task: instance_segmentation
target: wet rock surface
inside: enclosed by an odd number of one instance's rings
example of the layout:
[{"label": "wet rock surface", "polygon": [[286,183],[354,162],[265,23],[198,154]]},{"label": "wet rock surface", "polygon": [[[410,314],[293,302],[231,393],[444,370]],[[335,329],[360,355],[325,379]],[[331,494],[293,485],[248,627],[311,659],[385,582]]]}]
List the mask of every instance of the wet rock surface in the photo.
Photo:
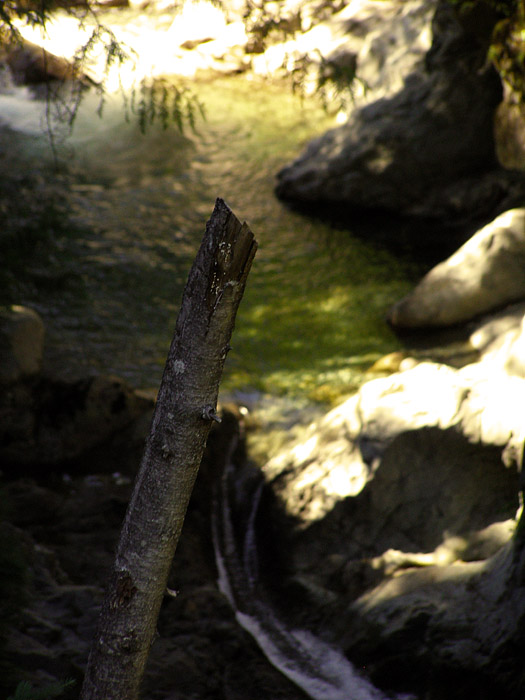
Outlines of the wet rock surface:
[{"label": "wet rock surface", "polygon": [[[453,430],[444,431],[436,427],[405,431],[390,441],[362,492],[334,503],[323,516],[304,524],[284,511],[298,500],[308,498],[309,488],[291,490],[285,499],[277,478],[272,487],[276,496],[262,501],[257,528],[264,583],[276,608],[290,625],[300,625],[345,650],[354,662],[365,664],[374,681],[384,688],[419,691],[419,697],[454,697],[446,673],[465,678],[478,642],[471,642],[469,654],[463,657],[461,638],[470,639],[470,626],[486,565],[494,570],[515,530],[518,484],[515,466],[504,467],[499,446],[472,443]],[[6,658],[36,685],[65,677],[81,679],[113,551],[131,490],[131,476],[107,473],[83,477],[63,476],[37,480],[28,478],[4,479],[3,494],[10,506],[10,522],[23,548],[31,576],[27,600],[9,636]],[[239,627],[228,601],[218,589],[210,527],[212,488],[238,418],[229,412],[222,427],[213,432],[192,499],[168,584],[177,597],[166,596],[159,621],[159,636],[153,645],[142,695],[146,698],[231,698],[254,697],[297,698],[306,697],[265,659],[254,641]],[[455,626],[452,611],[441,624],[444,599],[448,610],[455,604],[469,607],[464,634]],[[239,490],[252,469],[242,448],[235,454]],[[401,648],[407,673],[407,658],[413,666],[408,677],[401,679],[395,668]],[[441,694],[436,692],[440,663],[446,670]],[[495,688],[502,688],[498,675],[486,673]],[[514,657],[506,651],[502,656],[509,664]],[[453,646],[452,662],[444,649]],[[494,574],[500,588],[505,583]],[[437,648],[439,663],[432,657]]]},{"label": "wet rock surface", "polygon": [[71,472],[98,473],[108,468],[110,453],[113,457],[112,471],[116,471],[128,461],[134,450],[141,449],[145,426],[153,408],[153,400],[142,393],[134,391],[119,378],[99,375],[73,381],[42,376],[2,387],[0,406],[2,425],[0,429],[0,455],[3,470],[11,473],[22,467],[28,472],[34,472],[67,468]]}]

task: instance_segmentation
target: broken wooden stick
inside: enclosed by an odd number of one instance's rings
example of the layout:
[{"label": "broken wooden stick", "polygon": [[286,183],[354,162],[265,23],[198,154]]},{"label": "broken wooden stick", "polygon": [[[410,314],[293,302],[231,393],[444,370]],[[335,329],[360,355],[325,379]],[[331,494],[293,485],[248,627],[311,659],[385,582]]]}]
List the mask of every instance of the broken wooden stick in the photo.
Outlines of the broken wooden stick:
[{"label": "broken wooden stick", "polygon": [[171,564],[181,532],[188,504],[215,412],[220,381],[238,309],[257,247],[254,237],[246,223],[241,224],[223,200],[218,198],[185,288],[175,331],[162,378],[150,432],[122,529],[108,588],[90,654],[80,700],[135,700],[139,695],[139,688],[152,642]]}]

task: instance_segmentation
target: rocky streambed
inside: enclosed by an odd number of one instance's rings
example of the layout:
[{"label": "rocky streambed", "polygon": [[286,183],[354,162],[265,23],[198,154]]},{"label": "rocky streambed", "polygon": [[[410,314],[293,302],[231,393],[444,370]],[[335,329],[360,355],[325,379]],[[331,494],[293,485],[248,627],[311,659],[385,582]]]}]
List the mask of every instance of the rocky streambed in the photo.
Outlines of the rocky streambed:
[{"label": "rocky streambed", "polygon": [[[523,540],[521,512],[523,426],[520,412],[524,388],[522,259],[525,236],[520,173],[501,172],[490,152],[479,190],[471,190],[472,174],[454,172],[466,186],[432,190],[440,207],[468,220],[473,237],[408,291],[417,271],[397,273],[393,256],[354,238],[345,258],[340,238],[324,268],[315,267],[325,251],[304,218],[259,202],[252,228],[263,230],[265,274],[279,287],[293,270],[290,299],[308,284],[301,313],[279,314],[274,328],[268,325],[279,308],[264,281],[256,279],[241,346],[256,361],[230,369],[235,402],[224,406],[224,420],[211,436],[175,559],[166,598],[144,683],[143,698],[302,698],[305,692],[271,665],[218,588],[210,519],[212,483],[222,468],[232,435],[241,436],[231,477],[244,503],[231,514],[234,529],[244,532],[255,484],[265,485],[252,526],[260,570],[260,598],[283,629],[301,628],[348,657],[385,694],[408,693],[423,700],[523,697]],[[251,141],[248,126],[242,133],[255,151],[248,179],[236,187],[242,148],[227,161],[216,144],[226,136],[233,144],[242,119],[226,128],[212,119],[204,148],[176,136],[169,144],[178,154],[159,175],[160,159],[140,170],[111,172],[104,181],[84,150],[86,181],[74,183],[72,199],[76,216],[92,229],[64,246],[84,261],[81,271],[95,313],[83,316],[72,306],[70,281],[46,296],[19,299],[41,312],[45,320],[20,305],[3,314],[2,326],[1,458],[3,483],[2,551],[9,574],[4,599],[5,695],[24,677],[39,687],[64,678],[77,680],[68,697],[76,697],[108,569],[150,419],[155,393],[143,390],[162,365],[157,347],[149,357],[135,350],[163,334],[176,303],[159,297],[151,325],[152,304],[125,305],[141,297],[149,281],[181,270],[157,229],[173,231],[184,263],[190,260],[197,240],[192,231],[208,213],[208,194],[225,181],[233,188],[241,214],[250,219],[255,187],[263,202],[270,202],[272,185],[261,163],[273,173],[285,158],[272,137]],[[412,27],[404,87],[396,82],[395,60],[386,94],[361,95],[355,117],[363,129],[364,110],[371,106],[381,125],[389,98],[403,108],[419,89],[430,101],[441,89],[462,28],[444,21],[445,3],[381,3],[395,31]],[[319,200],[335,201],[328,187],[340,165],[333,149],[353,131],[332,132],[281,176],[280,195],[303,200],[305,176],[320,151],[327,152],[327,167],[316,166]],[[365,3],[361,26],[343,14],[326,19],[341,46],[380,57],[383,44],[371,3]],[[321,398],[350,397],[331,408],[298,411],[296,399],[261,411],[260,388],[283,387],[292,373],[301,378],[293,386]],[[366,191],[384,193],[383,206],[393,208],[393,183],[400,183],[399,153],[380,149],[381,159],[365,158]],[[284,333],[277,357],[301,357],[302,363],[280,373],[254,345],[253,327]],[[309,355],[304,322],[314,317],[314,346],[330,336],[322,357]],[[345,315],[350,305],[375,308],[373,325]],[[462,342],[436,353],[429,351],[435,331]],[[384,266],[374,293],[366,286],[371,258]],[[178,218],[184,178],[190,180],[191,213]],[[265,387],[245,386],[253,368],[265,374]],[[382,319],[387,309],[390,323],[410,338],[399,343]],[[480,199],[487,208],[484,228],[473,224]],[[359,357],[359,377],[344,372]],[[356,275],[351,298],[347,295],[350,268]],[[164,211],[172,197],[169,220],[151,217]],[[263,109],[258,128],[267,124],[271,107]],[[131,328],[140,342],[123,346]],[[364,204],[346,187],[347,203]],[[427,61],[428,75],[410,79]],[[304,370],[314,356],[313,381]],[[263,229],[263,221],[276,219],[276,229]],[[415,190],[404,207],[413,211]],[[195,159],[187,170],[186,147]],[[437,220],[433,230],[451,233]],[[284,274],[280,259],[293,261]],[[432,201],[419,198],[428,214]],[[212,175],[208,162],[222,165]],[[272,432],[273,443],[257,437]],[[324,324],[325,314],[341,323]],[[437,43],[440,30],[452,32]],[[110,123],[112,136],[124,133]],[[326,390],[344,384],[339,394]],[[137,215],[127,217],[133,201]],[[361,373],[376,360],[370,375]]]},{"label": "rocky streambed", "polygon": [[[264,415],[235,404],[224,407],[224,419],[210,438],[170,577],[170,588],[178,594],[166,598],[144,685],[144,698],[251,697],[305,697],[304,692],[282,675],[259,649],[260,641],[241,628],[226,597],[217,589],[217,570],[211,534],[212,490],[234,434],[241,437],[231,478],[241,503],[230,512],[234,529],[244,534],[256,483],[264,484],[264,495],[251,521],[261,582],[251,595],[265,603],[255,608],[277,622],[278,630],[300,628],[346,655],[386,694],[411,693],[420,698],[520,697],[522,691],[521,642],[522,599],[520,502],[523,431],[520,408],[523,389],[522,301],[467,324],[474,362],[458,367],[399,353],[376,368],[384,375],[366,382],[352,397],[296,433],[276,447],[272,459],[265,461],[266,448],[252,449],[254,435],[264,427]],[[3,321],[4,370],[2,400],[2,434],[3,496],[10,508],[2,526],[8,565],[16,574],[11,581],[27,596],[7,631],[5,654],[14,683],[17,673],[39,686],[66,677],[80,681],[104,586],[155,398],[112,376],[57,380],[42,376],[43,324],[35,313],[16,306]],[[494,221],[491,239],[513,240],[520,250],[522,215],[518,210]],[[430,272],[408,299],[421,295],[421,311],[428,283],[458,274],[453,257]],[[499,245],[488,257],[482,244],[478,276],[470,266],[470,286],[485,285],[487,265],[496,280]],[[461,301],[451,284],[439,307],[458,311]],[[8,586],[7,604],[14,600]]]}]

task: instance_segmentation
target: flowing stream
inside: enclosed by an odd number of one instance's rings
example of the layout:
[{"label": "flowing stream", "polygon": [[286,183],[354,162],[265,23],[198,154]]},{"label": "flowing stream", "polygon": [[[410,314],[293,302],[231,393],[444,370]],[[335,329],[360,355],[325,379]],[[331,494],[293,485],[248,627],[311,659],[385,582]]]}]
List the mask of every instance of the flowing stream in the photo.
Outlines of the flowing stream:
[{"label": "flowing stream", "polygon": [[[185,280],[217,196],[224,198],[239,218],[248,222],[260,244],[238,318],[223,383],[223,391],[295,396],[308,401],[329,402],[354,391],[363,379],[365,370],[380,356],[398,348],[400,344],[383,320],[388,306],[408,291],[414,280],[415,269],[356,232],[343,230],[290,210],[273,195],[276,172],[301,151],[309,140],[335,125],[334,117],[324,112],[315,98],[300,100],[283,80],[266,81],[248,74],[193,78],[189,85],[205,108],[206,118],[197,120],[196,131],[163,130],[155,124],[142,135],[134,117],[127,121],[120,94],[108,96],[101,119],[97,116],[98,96],[87,93],[70,137],[57,147],[69,183],[72,219],[80,230],[61,244],[72,284],[61,291],[23,300],[38,309],[46,321],[48,361],[75,374],[93,369],[122,376],[137,388],[158,387]],[[27,164],[50,156],[46,135],[36,136],[46,104],[30,100],[27,90],[11,90],[0,98],[2,120],[23,130],[17,157],[24,151]],[[138,21],[136,11],[112,12],[105,21],[117,16],[121,26]],[[155,29],[155,15],[148,15],[149,29]]]}]

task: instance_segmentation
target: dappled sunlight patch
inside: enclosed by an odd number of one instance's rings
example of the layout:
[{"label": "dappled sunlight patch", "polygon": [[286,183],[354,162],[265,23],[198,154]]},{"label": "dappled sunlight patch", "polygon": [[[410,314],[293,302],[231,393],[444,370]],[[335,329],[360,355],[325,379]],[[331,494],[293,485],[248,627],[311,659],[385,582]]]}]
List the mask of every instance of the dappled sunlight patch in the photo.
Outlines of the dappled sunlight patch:
[{"label": "dappled sunlight patch", "polygon": [[292,451],[295,458],[301,461],[306,461],[311,455],[318,442],[318,439],[316,435],[314,435],[305,442],[299,444],[294,447]]},{"label": "dappled sunlight patch", "polygon": [[81,26],[77,18],[61,13],[49,17],[44,27],[28,24],[23,20],[14,20],[13,24],[17,27],[22,37],[52,53],[67,58],[72,58],[79,46],[87,42],[92,32],[88,26]]},{"label": "dappled sunlight patch", "polygon": [[[382,318],[391,301],[407,292],[412,281],[403,263],[347,231],[341,231],[286,209],[273,196],[274,174],[301,143],[334,124],[318,106],[302,105],[283,84],[258,83],[257,100],[253,100],[254,84],[246,76],[194,82],[207,111],[207,121],[198,124],[198,134],[181,135],[177,130],[150,129],[144,137],[133,120],[125,124],[118,95],[107,96],[103,119],[96,118],[97,95],[87,94],[69,142],[76,151],[69,165],[79,179],[73,189],[75,217],[95,232],[83,246],[92,271],[88,283],[92,309],[62,308],[63,315],[71,313],[83,328],[94,314],[97,318],[87,343],[75,340],[73,332],[49,329],[53,342],[95,364],[132,378],[140,387],[153,385],[164,362],[167,322],[172,317],[196,244],[200,239],[214,193],[223,193],[239,216],[247,220],[261,243],[237,321],[233,347],[228,357],[223,384],[226,391],[252,389],[333,404],[358,389],[370,363],[400,344]],[[96,340],[104,318],[108,333],[102,345]],[[133,338],[123,338],[124,319],[135,329]]]},{"label": "dappled sunlight patch", "polygon": [[[104,84],[105,90],[109,93],[133,89],[141,80],[153,79],[168,75],[192,77],[198,70],[210,68],[211,53],[187,50],[203,42],[215,41],[215,54],[218,50],[216,44],[223,38],[221,47],[233,45],[244,39],[242,29],[239,25],[227,27],[225,15],[221,9],[208,0],[187,0],[174,16],[169,14],[156,16],[129,13],[130,20],[123,26],[118,15],[104,14],[100,25],[95,17],[88,14],[81,21],[62,12],[55,13],[47,23],[45,30],[37,26],[27,25],[22,21],[15,23],[24,38],[54,54],[70,60],[89,44],[89,49],[82,63],[82,70],[95,81]],[[123,51],[123,61],[111,59],[108,65],[108,48],[115,40]],[[110,31],[106,30],[104,23],[113,20]]]},{"label": "dappled sunlight patch", "polygon": [[[408,604],[403,597],[411,595],[423,600],[429,586],[453,586],[457,596],[460,589],[461,584],[473,586],[473,578],[480,576],[485,571],[490,570],[490,562],[470,562],[468,563],[456,563],[446,566],[435,566],[411,569],[402,576],[398,576],[388,579],[372,590],[361,597],[357,604],[359,608],[365,610],[380,606],[392,601],[400,607]],[[411,600],[411,606],[415,601]]]},{"label": "dappled sunlight patch", "polygon": [[[358,357],[331,359],[332,368],[328,369],[324,367],[325,363],[319,359],[311,358],[314,364],[302,366],[299,359],[295,368],[284,369],[264,372],[259,375],[234,369],[225,376],[225,386],[230,390],[251,386],[263,391],[277,395],[306,396],[309,400],[330,405],[334,405],[355,392],[368,377],[366,372],[371,355],[366,355]],[[246,358],[241,358],[242,362],[246,362]]]},{"label": "dappled sunlight patch", "polygon": [[[369,367],[381,356],[399,346],[399,342],[384,321],[384,315],[393,298],[399,298],[410,283],[403,265],[384,251],[375,250],[347,232],[326,231],[327,239],[315,232],[304,233],[299,229],[285,233],[281,257],[267,256],[265,240],[261,242],[259,259],[254,268],[240,312],[236,331],[241,362],[256,379],[256,386],[265,392],[300,394],[316,401],[332,404],[354,392],[361,384]],[[378,264],[382,271],[378,276]]]},{"label": "dappled sunlight patch", "polygon": [[[519,420],[518,397],[523,395],[522,385],[525,381],[517,377],[484,376],[483,362],[460,370],[429,362],[422,362],[411,369],[365,383],[356,394],[318,420],[299,441],[268,462],[264,468],[267,478],[274,483],[289,513],[305,526],[324,517],[341,500],[358,494],[370,482],[370,501],[363,502],[375,523],[375,512],[385,515],[385,542],[395,521],[399,530],[394,547],[419,546],[425,549],[403,551],[431,551],[445,538],[460,536],[469,528],[485,527],[504,514],[510,518],[517,509],[517,477],[515,467],[520,458],[524,432]],[[487,491],[478,482],[479,476],[498,487]],[[474,556],[476,541],[469,543],[470,556]],[[461,542],[451,539],[449,545],[461,548]],[[486,503],[487,515],[476,503]],[[400,511],[401,502],[408,507]]]},{"label": "dappled sunlight patch", "polygon": [[[264,269],[254,270],[255,286],[259,280],[259,289],[248,289],[237,326],[238,342],[242,348],[242,363],[253,367],[253,372],[266,391],[290,391],[316,395],[316,399],[331,402],[341,395],[353,391],[359,386],[368,367],[398,342],[384,322],[382,314],[377,310],[382,298],[392,298],[400,288],[398,283],[392,282],[389,293],[383,289],[382,283],[371,280],[367,286],[353,286],[351,274],[332,266],[332,277],[347,278],[347,285],[337,284],[333,288],[317,284],[308,290],[296,289],[302,274],[289,271],[289,277],[279,286],[275,286],[271,276],[265,279]],[[321,256],[313,257],[309,260],[317,267]],[[337,396],[328,388],[338,386]],[[260,304],[260,298],[267,298],[267,304]],[[250,343],[259,337],[257,345]],[[256,303],[251,306],[252,297]]]},{"label": "dappled sunlight patch", "polygon": [[327,496],[332,497],[343,498],[354,495],[356,492],[360,492],[365,482],[367,477],[359,466],[354,463],[353,469],[348,470],[346,466],[344,456],[342,460],[337,459],[338,452],[344,453],[345,447],[343,443],[338,450],[336,445],[333,449],[336,453],[331,461],[327,465],[329,469],[327,478],[324,485]]},{"label": "dappled sunlight patch", "polygon": [[226,18],[222,9],[206,0],[186,0],[179,12],[176,13],[174,20],[168,31],[169,39],[175,46],[179,46],[186,42],[209,40],[215,38],[226,30]]}]

